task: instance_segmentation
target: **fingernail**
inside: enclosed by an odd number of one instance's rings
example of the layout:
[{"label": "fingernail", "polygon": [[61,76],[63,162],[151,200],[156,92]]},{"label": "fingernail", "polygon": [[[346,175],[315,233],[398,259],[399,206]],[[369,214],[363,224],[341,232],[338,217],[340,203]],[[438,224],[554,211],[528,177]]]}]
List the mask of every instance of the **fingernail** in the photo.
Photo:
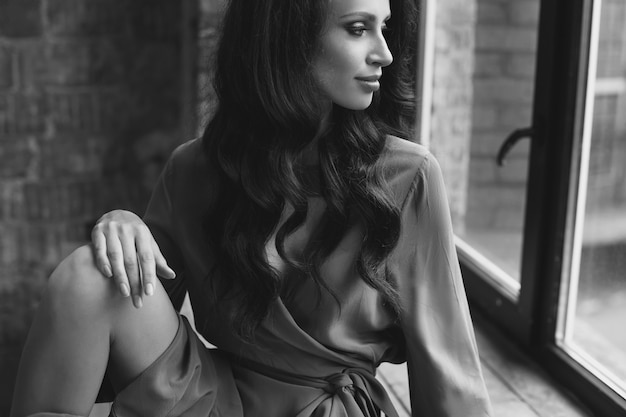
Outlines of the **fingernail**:
[{"label": "fingernail", "polygon": [[127,284],[123,283],[121,284],[120,285],[120,290],[123,297],[128,297],[130,294],[130,290]]},{"label": "fingernail", "polygon": [[172,279],[176,277],[176,273],[172,270],[170,270],[169,273],[169,277]]},{"label": "fingernail", "polygon": [[104,265],[103,267],[105,276],[110,278],[112,276],[112,272],[110,267],[108,265]]},{"label": "fingernail", "polygon": [[152,283],[148,283],[146,286],[145,290],[146,294],[150,296],[153,295],[154,291],[154,287]]},{"label": "fingernail", "polygon": [[136,308],[141,308],[142,306],[142,300],[140,296],[133,296],[133,302]]}]

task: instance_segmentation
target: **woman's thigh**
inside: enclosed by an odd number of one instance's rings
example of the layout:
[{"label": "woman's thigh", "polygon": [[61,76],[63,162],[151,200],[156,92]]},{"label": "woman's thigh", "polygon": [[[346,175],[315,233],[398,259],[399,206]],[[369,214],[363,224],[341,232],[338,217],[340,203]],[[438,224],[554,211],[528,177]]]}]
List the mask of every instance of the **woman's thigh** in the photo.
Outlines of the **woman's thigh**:
[{"label": "woman's thigh", "polygon": [[86,414],[93,404],[107,365],[111,381],[116,388],[124,386],[136,377],[164,352],[173,339],[178,328],[178,317],[161,284],[156,285],[154,295],[146,298],[141,309],[134,308],[130,299],[121,296],[112,280],[105,277],[96,269],[92,252],[88,245],[76,250],[57,267],[49,279],[47,289],[35,317],[23,352],[15,390],[14,415],[21,415],[44,410],[57,409],[76,414]]}]

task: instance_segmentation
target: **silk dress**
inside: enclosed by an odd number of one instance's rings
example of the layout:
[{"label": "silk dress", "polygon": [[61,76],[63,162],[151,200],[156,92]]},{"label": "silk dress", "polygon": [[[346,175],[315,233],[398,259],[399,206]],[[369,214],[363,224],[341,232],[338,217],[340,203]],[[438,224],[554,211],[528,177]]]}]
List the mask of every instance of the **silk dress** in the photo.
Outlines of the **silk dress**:
[{"label": "silk dress", "polygon": [[[200,138],[188,142],[175,149],[158,181],[144,218],[177,278],[161,281],[177,309],[188,292],[198,332],[216,348],[206,348],[182,316],[177,335],[167,350],[139,377],[116,396],[111,416],[343,417],[397,416],[387,394],[374,375],[380,362],[407,363],[412,417],[489,417],[490,403],[485,387],[457,256],[444,184],[438,162],[426,148],[402,139],[388,136],[383,157],[385,177],[401,215],[401,229],[398,243],[385,266],[400,295],[401,309],[399,317],[389,312],[381,295],[360,278],[354,265],[364,231],[357,225],[351,228],[321,266],[320,273],[340,302],[323,290],[318,298],[313,280],[296,277],[277,253],[273,235],[266,245],[267,259],[290,288],[290,298],[277,297],[255,335],[254,343],[243,342],[232,334],[228,308],[217,308],[208,302],[206,282],[216,258],[206,241],[202,225],[207,212],[216,199],[217,174],[204,156]],[[305,223],[284,241],[287,255],[297,258],[326,208],[321,195],[309,198],[309,209]]]}]

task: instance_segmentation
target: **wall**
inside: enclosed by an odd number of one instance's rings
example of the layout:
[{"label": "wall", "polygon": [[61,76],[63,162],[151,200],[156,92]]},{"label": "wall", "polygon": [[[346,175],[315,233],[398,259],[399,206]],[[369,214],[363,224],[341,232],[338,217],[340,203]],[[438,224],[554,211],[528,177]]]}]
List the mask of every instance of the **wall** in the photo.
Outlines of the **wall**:
[{"label": "wall", "polygon": [[469,192],[472,196],[468,209],[467,225],[473,228],[499,230],[520,230],[523,222],[525,189],[529,148],[527,140],[523,140],[508,154],[505,167],[498,167],[494,160],[501,145],[509,134],[517,129],[531,126],[531,121],[538,19],[539,15],[539,0],[516,1],[506,0],[478,0],[475,58],[472,135]]},{"label": "wall", "polygon": [[153,182],[170,150],[180,139],[178,132],[181,106],[180,2],[160,0],[3,0],[0,6],[0,415],[6,415],[19,353],[47,276],[63,256],[87,239],[91,225],[105,211],[119,206],[142,211]]},{"label": "wall", "polygon": [[474,68],[474,36],[476,21],[476,2],[467,0],[436,0],[436,8],[435,39],[430,148],[440,163],[445,179],[453,222],[455,231],[460,232],[465,228],[467,207],[467,197],[469,162],[469,153],[471,138],[473,85],[471,81]]}]

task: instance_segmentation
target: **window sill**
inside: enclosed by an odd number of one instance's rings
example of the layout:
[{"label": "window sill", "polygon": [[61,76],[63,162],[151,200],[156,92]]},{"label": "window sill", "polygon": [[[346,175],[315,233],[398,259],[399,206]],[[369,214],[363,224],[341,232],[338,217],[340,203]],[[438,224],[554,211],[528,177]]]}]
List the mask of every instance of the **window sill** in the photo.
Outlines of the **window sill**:
[{"label": "window sill", "polygon": [[[477,342],[487,388],[492,402],[494,416],[521,417],[589,417],[593,416],[575,398],[561,387],[543,370],[517,347],[502,335],[479,314],[473,311]],[[405,365],[384,364],[379,369],[378,376],[389,391],[392,398],[401,417],[410,417],[409,391]]]}]

